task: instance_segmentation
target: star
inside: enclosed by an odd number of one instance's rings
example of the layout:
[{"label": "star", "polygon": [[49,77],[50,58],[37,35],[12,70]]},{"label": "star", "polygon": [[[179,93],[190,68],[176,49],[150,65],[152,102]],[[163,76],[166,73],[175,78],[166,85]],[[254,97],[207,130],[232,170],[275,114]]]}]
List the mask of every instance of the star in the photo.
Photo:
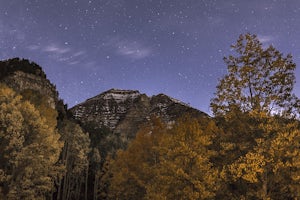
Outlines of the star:
[{"label": "star", "polygon": [[[191,106],[210,113],[209,103],[214,94],[219,79],[224,76],[227,72],[223,57],[233,54],[229,46],[237,41],[239,35],[248,32],[257,34],[265,46],[272,45],[284,54],[291,53],[296,64],[300,64],[299,50],[300,42],[300,2],[283,0],[279,1],[266,0],[256,1],[239,1],[231,0],[225,1],[165,0],[125,1],[111,0],[107,1],[81,0],[46,1],[2,1],[0,9],[0,58],[5,59],[15,57],[28,58],[42,66],[51,82],[55,84],[62,98],[70,107],[102,92],[111,88],[122,88],[138,90],[149,95],[163,93],[185,102],[189,102]],[[300,97],[300,71],[298,67],[295,72],[296,77],[295,92]]]}]

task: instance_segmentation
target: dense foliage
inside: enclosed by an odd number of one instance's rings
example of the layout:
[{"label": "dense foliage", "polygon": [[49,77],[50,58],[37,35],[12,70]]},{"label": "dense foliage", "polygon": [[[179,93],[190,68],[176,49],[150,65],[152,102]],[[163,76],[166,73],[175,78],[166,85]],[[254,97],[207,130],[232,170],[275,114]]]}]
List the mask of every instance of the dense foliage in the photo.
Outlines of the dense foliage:
[{"label": "dense foliage", "polygon": [[224,59],[228,69],[228,74],[221,79],[216,92],[216,97],[212,99],[211,104],[218,127],[222,129],[224,133],[219,139],[219,163],[222,168],[223,186],[223,190],[218,194],[219,198],[234,199],[296,199],[299,195],[299,190],[298,175],[300,171],[297,160],[300,160],[299,143],[299,121],[295,119],[299,118],[299,99],[292,93],[295,80],[294,72],[295,66],[290,55],[284,56],[277,50],[271,46],[264,48],[255,35],[248,34],[240,36],[236,44],[232,46],[235,54],[231,55]]},{"label": "dense foliage", "polygon": [[212,99],[211,106],[215,116],[224,115],[234,109],[238,109],[244,112],[248,112],[252,110],[264,111],[267,112],[285,115],[295,114],[295,107],[299,101],[292,92],[295,79],[294,70],[296,66],[292,59],[292,57],[289,53],[286,57],[272,46],[265,49],[258,39],[256,35],[246,34],[240,36],[236,44],[232,45],[232,50],[234,54],[224,58],[224,60],[227,65],[228,74],[221,79],[217,87],[216,97]]},{"label": "dense foliage", "polygon": [[15,58],[4,61],[1,61],[0,64],[0,80],[6,76],[12,74],[17,71],[23,71],[23,72],[32,74],[46,78],[46,74],[45,74],[40,66],[32,62],[29,62],[29,60],[16,58]]},{"label": "dense foliage", "polygon": [[32,104],[27,101],[23,101],[21,96],[17,95],[14,91],[4,85],[0,85],[0,173],[0,181],[1,199],[44,199],[52,193],[54,186],[54,182],[59,174],[61,166],[58,164],[59,155],[61,150],[62,144],[59,140],[60,136],[54,126],[48,126],[47,121]]},{"label": "dense foliage", "polygon": [[214,197],[218,188],[218,184],[219,180],[218,171],[211,162],[210,158],[216,153],[210,148],[214,132],[218,130],[212,121],[202,127],[196,119],[185,116],[177,121],[173,127],[169,128],[157,119],[155,119],[139,131],[135,140],[129,146],[127,150],[118,152],[116,159],[112,162],[110,170],[113,175],[110,181],[109,195],[109,199],[206,199]]}]

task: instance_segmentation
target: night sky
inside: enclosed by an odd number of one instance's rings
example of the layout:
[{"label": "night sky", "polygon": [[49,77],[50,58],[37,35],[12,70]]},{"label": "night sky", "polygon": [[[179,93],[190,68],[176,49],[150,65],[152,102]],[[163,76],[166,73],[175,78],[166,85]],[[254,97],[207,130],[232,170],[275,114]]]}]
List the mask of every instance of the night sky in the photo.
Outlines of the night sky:
[{"label": "night sky", "polygon": [[159,93],[164,93],[187,103],[205,112],[209,112],[209,101],[213,97],[218,80],[226,73],[226,66],[223,61],[224,56],[230,55],[230,45],[235,43],[240,34],[249,33],[257,34],[261,41],[265,45],[273,44],[280,52],[293,54],[294,61],[299,67],[296,72],[298,82],[295,88],[295,93],[300,96],[300,1],[296,0],[194,0],[0,0],[0,60],[16,57],[29,59],[42,66],[51,82],[57,86],[60,96],[70,107],[111,88],[130,89],[138,90],[150,96]]}]

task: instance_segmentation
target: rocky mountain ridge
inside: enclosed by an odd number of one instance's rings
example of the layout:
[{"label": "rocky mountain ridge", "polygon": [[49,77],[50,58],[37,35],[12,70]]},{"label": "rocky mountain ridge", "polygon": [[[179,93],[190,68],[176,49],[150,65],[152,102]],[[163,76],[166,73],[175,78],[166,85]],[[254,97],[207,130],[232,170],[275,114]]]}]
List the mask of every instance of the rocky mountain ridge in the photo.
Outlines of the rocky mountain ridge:
[{"label": "rocky mountain ridge", "polygon": [[41,67],[36,64],[25,59],[15,58],[3,61],[0,61],[0,82],[5,84],[13,89],[18,92],[21,92],[25,90],[31,90],[39,93],[44,96],[46,96],[48,100],[48,104],[54,109],[58,102],[58,93],[55,87],[47,78]]},{"label": "rocky mountain ridge", "polygon": [[130,90],[110,89],[75,106],[69,110],[73,117],[77,120],[84,126],[88,124],[93,124],[97,128],[105,127],[111,130],[115,135],[119,135],[121,140],[126,143],[130,139],[134,138],[139,126],[148,121],[152,115],[158,116],[167,123],[172,123],[177,118],[184,114],[189,114],[198,117],[208,116],[208,115],[180,101],[170,97],[164,94],[160,94],[149,97],[145,94],[141,94],[138,90]]}]

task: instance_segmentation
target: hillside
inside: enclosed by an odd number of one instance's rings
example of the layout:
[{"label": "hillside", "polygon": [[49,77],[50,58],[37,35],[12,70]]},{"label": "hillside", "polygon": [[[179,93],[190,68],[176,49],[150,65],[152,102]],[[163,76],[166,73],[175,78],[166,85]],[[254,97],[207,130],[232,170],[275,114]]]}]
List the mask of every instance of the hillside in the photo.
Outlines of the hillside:
[{"label": "hillside", "polygon": [[134,138],[137,131],[141,125],[149,120],[152,115],[159,116],[165,123],[171,123],[176,119],[184,114],[189,114],[196,117],[208,117],[208,115],[200,111],[195,109],[184,103],[168,96],[164,94],[160,94],[150,97],[145,94],[141,94],[138,90],[130,90],[110,89],[75,106],[69,110],[73,116],[83,127],[90,126],[89,129],[93,129],[105,128],[110,130],[114,136],[116,136],[126,145],[128,141]]},{"label": "hillside", "polygon": [[0,61],[0,82],[5,84],[13,89],[18,92],[22,92],[26,90],[31,90],[45,97],[52,108],[56,107],[58,103],[58,93],[55,86],[47,79],[46,75],[40,66],[35,63],[25,59],[14,58],[3,61]]}]

